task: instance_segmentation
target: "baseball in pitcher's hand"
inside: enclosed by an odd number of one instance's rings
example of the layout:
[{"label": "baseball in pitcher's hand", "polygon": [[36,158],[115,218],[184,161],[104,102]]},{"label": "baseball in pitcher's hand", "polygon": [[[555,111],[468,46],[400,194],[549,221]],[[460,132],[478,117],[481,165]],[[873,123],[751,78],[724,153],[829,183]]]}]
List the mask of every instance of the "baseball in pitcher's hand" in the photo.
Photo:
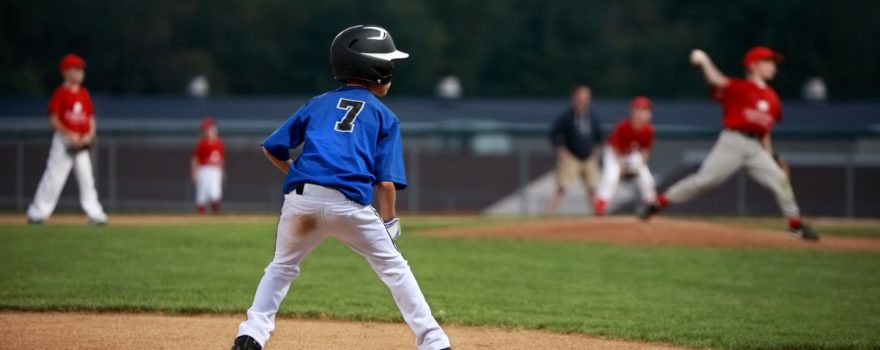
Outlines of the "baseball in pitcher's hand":
[{"label": "baseball in pitcher's hand", "polygon": [[703,50],[699,49],[693,49],[690,55],[690,63],[696,66],[700,66],[704,64],[708,59],[708,56]]}]

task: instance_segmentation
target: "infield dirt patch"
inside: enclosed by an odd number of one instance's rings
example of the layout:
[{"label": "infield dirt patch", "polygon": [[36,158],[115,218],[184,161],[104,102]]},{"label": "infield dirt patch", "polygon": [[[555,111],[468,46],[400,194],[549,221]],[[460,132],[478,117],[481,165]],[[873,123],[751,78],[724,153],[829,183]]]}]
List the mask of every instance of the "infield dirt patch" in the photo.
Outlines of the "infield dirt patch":
[{"label": "infield dirt patch", "polygon": [[[818,243],[806,242],[789,237],[786,232],[748,227],[742,223],[742,218],[736,223],[659,217],[645,223],[633,217],[613,216],[600,218],[561,217],[530,219],[508,219],[487,218],[492,223],[473,226],[445,228],[424,228],[418,231],[426,235],[448,237],[483,237],[599,242],[615,244],[651,246],[683,246],[743,248],[803,249],[831,251],[880,251],[880,239],[824,235]],[[180,214],[118,214],[110,217],[109,225],[117,226],[191,225],[214,224],[254,224],[277,223],[277,215],[237,215],[203,216]],[[87,220],[83,215],[62,214],[53,216],[45,225],[85,225]],[[11,225],[25,225],[24,215],[0,215],[0,224]],[[463,217],[426,217],[438,223],[449,220],[452,224]],[[859,220],[860,224],[877,225],[880,232],[880,220]],[[848,224],[847,220],[822,219],[837,226]]]},{"label": "infield dirt patch", "polygon": [[537,219],[483,226],[439,229],[426,231],[427,234],[438,236],[491,237],[530,239],[580,241],[602,242],[631,245],[664,246],[689,246],[745,248],[769,248],[861,251],[880,251],[880,240],[854,237],[823,236],[819,242],[807,242],[791,238],[786,232],[743,227],[735,225],[703,221],[662,218],[656,218],[648,222],[643,222],[631,217],[608,217],[604,218],[557,218]]},{"label": "infield dirt patch", "polygon": [[[175,316],[148,314],[22,313],[0,313],[0,348],[11,349],[229,349],[243,316]],[[342,349],[380,350],[397,349],[415,349],[414,337],[404,323],[369,323],[321,320],[278,319],[275,333],[265,349],[329,350]],[[549,333],[536,331],[508,330],[474,327],[444,326],[456,350],[477,349],[519,349],[588,350],[595,349],[628,350],[633,349],[663,350],[680,349],[660,345],[594,338],[582,335]]]}]

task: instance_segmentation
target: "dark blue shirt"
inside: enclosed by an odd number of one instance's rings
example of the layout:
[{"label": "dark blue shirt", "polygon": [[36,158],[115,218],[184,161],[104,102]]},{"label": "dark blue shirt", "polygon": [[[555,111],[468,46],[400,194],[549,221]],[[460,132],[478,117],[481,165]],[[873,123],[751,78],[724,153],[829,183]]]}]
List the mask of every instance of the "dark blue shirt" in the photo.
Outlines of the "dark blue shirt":
[{"label": "dark blue shirt", "polygon": [[398,117],[366,88],[347,86],[313,98],[261,143],[277,159],[290,160],[289,150],[303,144],[302,152],[290,167],[284,183],[284,192],[288,193],[298,185],[308,183],[336,189],[353,201],[366,205],[372,202],[373,188],[377,183],[386,181],[394,183],[397,189],[404,189],[407,184],[404,170],[402,146]]},{"label": "dark blue shirt", "polygon": [[593,148],[601,144],[603,135],[602,136],[601,124],[597,116],[590,110],[582,116],[576,116],[573,110],[569,109],[560,115],[553,125],[550,135],[551,143],[556,147],[561,146],[565,147],[571,154],[580,159],[586,159],[591,155]]}]

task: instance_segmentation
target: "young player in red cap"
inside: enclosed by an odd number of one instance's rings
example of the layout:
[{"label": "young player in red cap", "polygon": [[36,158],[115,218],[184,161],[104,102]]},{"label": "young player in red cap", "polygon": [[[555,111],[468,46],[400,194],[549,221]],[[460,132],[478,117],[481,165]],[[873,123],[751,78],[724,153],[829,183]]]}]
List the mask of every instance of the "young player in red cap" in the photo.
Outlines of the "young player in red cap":
[{"label": "young player in red cap", "polygon": [[220,214],[220,202],[222,198],[222,183],[224,174],[225,158],[225,150],[223,144],[218,135],[217,125],[213,118],[207,117],[200,122],[201,138],[195,148],[191,162],[191,176],[196,188],[196,206],[199,214],[204,214],[209,204],[214,214]]},{"label": "young player in red cap", "polygon": [[83,86],[85,63],[82,58],[74,54],[68,54],[60,60],[59,69],[64,81],[54,92],[50,101],[48,110],[51,124],[54,132],[46,168],[40,181],[33,201],[27,211],[28,223],[37,224],[44,222],[53,212],[65,183],[72,169],[75,173],[79,188],[81,206],[89,218],[89,222],[94,225],[102,225],[106,223],[107,217],[99,201],[95,186],[92,166],[89,151],[94,142],[96,133],[94,110],[88,91]]},{"label": "young player in red cap", "polygon": [[639,216],[646,219],[669,205],[688,201],[699,194],[720,184],[741,168],[745,167],[750,177],[773,193],[782,212],[788,219],[789,231],[793,237],[816,242],[820,237],[801,221],[799,209],[787,175],[778,162],[773,150],[770,136],[773,125],[782,118],[781,104],[778,95],[768,83],[777,73],[777,63],[783,59],[780,54],[766,47],[758,46],[749,50],[742,60],[747,73],[745,79],[730,78],[717,69],[703,50],[693,50],[690,59],[691,63],[700,68],[708,84],[714,89],[715,97],[723,106],[723,129],[718,140],[697,173],[684,178],[675,184],[655,202],[645,206]]},{"label": "young player in red cap", "polygon": [[603,154],[603,169],[593,210],[598,217],[604,215],[622,176],[635,178],[637,182],[644,203],[653,203],[656,198],[655,181],[647,165],[652,145],[654,129],[650,122],[652,115],[652,102],[646,97],[640,96],[633,99],[631,103],[631,112],[629,117],[622,120],[617,124],[604,147]]}]

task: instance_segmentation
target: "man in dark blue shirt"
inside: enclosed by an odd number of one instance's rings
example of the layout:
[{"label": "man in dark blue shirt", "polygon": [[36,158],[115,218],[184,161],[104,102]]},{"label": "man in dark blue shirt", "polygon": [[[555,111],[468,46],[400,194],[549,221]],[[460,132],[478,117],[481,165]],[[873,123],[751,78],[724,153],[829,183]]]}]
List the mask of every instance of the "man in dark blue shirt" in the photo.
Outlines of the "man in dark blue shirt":
[{"label": "man in dark blue shirt", "polygon": [[571,106],[554,122],[550,135],[551,142],[557,152],[557,161],[556,176],[557,188],[548,206],[548,213],[555,214],[566,191],[574,180],[581,179],[587,193],[587,208],[592,207],[593,197],[599,178],[598,164],[599,152],[602,141],[601,123],[591,109],[591,89],[584,84],[573,88],[571,95]]}]

